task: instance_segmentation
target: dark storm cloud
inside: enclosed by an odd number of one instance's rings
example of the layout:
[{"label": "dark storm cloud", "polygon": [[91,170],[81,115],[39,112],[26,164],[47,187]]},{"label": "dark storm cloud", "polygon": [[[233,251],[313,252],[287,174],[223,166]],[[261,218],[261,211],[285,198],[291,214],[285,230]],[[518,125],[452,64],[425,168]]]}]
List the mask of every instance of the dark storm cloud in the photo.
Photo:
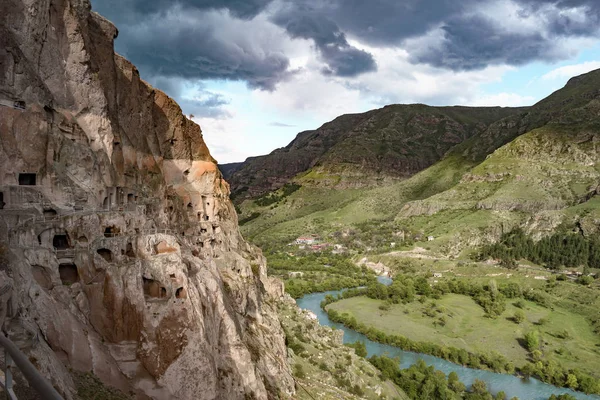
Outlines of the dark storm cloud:
[{"label": "dark storm cloud", "polygon": [[[532,33],[528,34],[499,31],[496,26],[486,19],[478,17],[464,18],[449,22],[441,29],[444,33],[444,40],[438,48],[414,48],[411,56],[413,61],[455,70],[467,70],[482,69],[489,65],[507,64],[512,65],[521,65],[533,60],[550,60],[554,58],[552,50],[553,44],[538,33]],[[474,38],[483,38],[478,41]]]},{"label": "dark storm cloud", "polygon": [[323,69],[324,73],[338,76],[351,77],[362,73],[376,70],[376,63],[371,54],[351,46],[347,41],[346,36],[333,21],[319,14],[304,12],[293,8],[280,13],[273,18],[274,22],[283,27],[293,38],[312,39],[321,57],[327,66]]},{"label": "dark storm cloud", "polygon": [[[560,46],[560,39],[598,36],[598,29],[600,6],[595,1],[573,0],[558,2],[552,2],[537,0],[523,0],[521,4],[520,17],[525,18],[535,15],[541,22],[537,30],[514,32],[505,28],[485,15],[456,16],[448,19],[441,28],[443,39],[439,44],[430,47],[418,45],[410,51],[411,60],[416,63],[425,63],[435,66],[455,70],[468,70],[481,69],[491,65],[505,64],[518,66],[534,61],[556,61],[568,57],[570,53]],[[573,7],[587,7],[584,13],[571,13]]]},{"label": "dark storm cloud", "polygon": [[285,54],[255,46],[250,40],[236,41],[230,36],[222,34],[228,28],[224,26],[219,34],[215,32],[220,21],[210,21],[211,16],[200,16],[196,18],[176,13],[175,14],[142,26],[127,35],[128,39],[124,45],[126,56],[139,66],[141,70],[151,75],[174,76],[190,80],[203,79],[244,80],[251,87],[272,90],[277,83],[288,76],[289,60]]},{"label": "dark storm cloud", "polygon": [[265,9],[274,0],[180,0],[176,1],[170,0],[92,0],[94,9],[114,21],[127,19],[134,15],[139,15],[146,16],[151,14],[164,12],[176,4],[184,8],[194,10],[228,10],[230,14],[238,18],[247,19],[254,17]]},{"label": "dark storm cloud", "polygon": [[[95,9],[117,23],[120,33],[116,48],[139,66],[143,74],[183,78],[187,80],[220,79],[246,81],[250,87],[271,90],[291,75],[289,57],[277,44],[278,38],[260,42],[260,33],[267,28],[266,19],[285,29],[289,37],[311,40],[323,65],[322,71],[325,75],[352,77],[378,69],[373,55],[350,44],[349,38],[379,48],[400,47],[407,49],[411,61],[453,70],[472,70],[500,64],[519,65],[538,60],[549,61],[567,57],[560,40],[570,38],[597,37],[600,24],[600,0],[513,0],[520,8],[521,17],[534,16],[540,21],[539,29],[514,31],[502,28],[502,21],[493,20],[494,15],[482,15],[482,6],[499,0],[181,0],[92,0]],[[418,39],[437,29],[440,35],[438,42]],[[213,10],[227,12],[218,22]],[[572,13],[574,7],[584,7],[586,12]],[[248,21],[246,25],[235,24],[241,20]]]},{"label": "dark storm cloud", "polygon": [[176,3],[169,0],[95,0],[93,8],[116,23],[121,33],[116,43],[116,50],[127,57],[139,67],[143,74],[153,76],[157,75],[191,80],[218,79],[244,81],[251,87],[269,90],[273,90],[276,84],[289,76],[289,59],[285,54],[253,42],[252,37],[253,32],[245,32],[246,40],[241,33],[236,37],[234,31],[240,26],[231,26],[232,17],[207,13],[208,10],[228,10],[233,17],[250,18],[260,12],[272,0],[236,0],[214,1],[184,0]]}]

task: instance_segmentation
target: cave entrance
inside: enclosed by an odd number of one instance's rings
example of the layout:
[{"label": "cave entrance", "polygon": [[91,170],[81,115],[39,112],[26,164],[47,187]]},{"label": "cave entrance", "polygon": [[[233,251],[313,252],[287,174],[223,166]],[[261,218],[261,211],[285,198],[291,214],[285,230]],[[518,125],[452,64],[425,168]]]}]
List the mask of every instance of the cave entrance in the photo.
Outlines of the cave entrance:
[{"label": "cave entrance", "polygon": [[109,198],[107,197],[105,197],[103,201],[103,209],[108,210],[109,208]]},{"label": "cave entrance", "polygon": [[52,209],[44,209],[43,212],[43,216],[46,218],[51,218],[57,215],[58,214],[56,210]]},{"label": "cave entrance", "polygon": [[134,194],[131,193],[127,195],[127,200],[128,204],[132,204],[135,203],[135,198]]},{"label": "cave entrance", "polygon": [[97,250],[97,254],[99,254],[105,261],[109,262],[109,263],[113,261],[113,258],[112,251],[108,249],[104,248],[101,248]]},{"label": "cave entrance", "polygon": [[108,226],[110,227],[106,227],[104,231],[104,236],[108,238],[117,236],[118,232],[118,229],[114,226]]},{"label": "cave entrance", "polygon": [[35,186],[36,184],[37,175],[34,173],[20,173],[18,179],[19,185],[31,186]]},{"label": "cave entrance", "polygon": [[187,295],[186,291],[184,287],[181,287],[176,290],[176,298],[180,299],[184,299],[188,296]]},{"label": "cave entrance", "polygon": [[166,298],[167,294],[167,291],[165,287],[161,287],[157,281],[143,277],[143,286],[144,294],[146,297],[158,299]]},{"label": "cave entrance", "polygon": [[0,192],[0,209],[3,209],[5,205],[4,201],[2,200],[4,199],[3,192]]},{"label": "cave entrance", "polygon": [[53,247],[57,250],[65,250],[70,248],[69,240],[67,235],[65,234],[58,234],[60,235],[55,235],[53,238]]},{"label": "cave entrance", "polygon": [[132,243],[130,242],[128,242],[126,246],[126,256],[131,258],[135,258],[135,253],[133,249]]},{"label": "cave entrance", "polygon": [[79,276],[77,268],[75,264],[71,263],[65,263],[59,265],[59,273],[61,281],[64,285],[70,285],[75,283],[79,281]]}]

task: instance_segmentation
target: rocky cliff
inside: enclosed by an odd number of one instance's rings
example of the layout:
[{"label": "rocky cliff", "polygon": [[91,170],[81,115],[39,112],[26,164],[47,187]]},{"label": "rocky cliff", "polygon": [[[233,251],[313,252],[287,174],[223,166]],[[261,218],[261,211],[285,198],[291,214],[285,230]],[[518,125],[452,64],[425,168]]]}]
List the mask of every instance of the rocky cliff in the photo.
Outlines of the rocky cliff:
[{"label": "rocky cliff", "polygon": [[406,105],[392,105],[360,114],[343,115],[315,130],[302,132],[287,146],[264,156],[250,158],[242,164],[226,165],[222,166],[232,187],[232,193],[239,198],[255,197],[279,188],[294,178],[304,185],[342,188],[374,186],[407,178],[439,161],[450,149],[468,139],[484,132],[495,121],[523,112],[527,108],[473,107],[433,107],[420,104]]},{"label": "rocky cliff", "polygon": [[229,186],[223,179],[202,138],[200,127],[186,118],[173,100],[142,81],[135,67],[112,50],[117,30],[111,23],[92,11],[88,0],[5,0],[0,3],[0,236],[3,243],[2,284],[10,294],[3,297],[4,331],[25,351],[35,365],[68,398],[75,396],[71,370],[95,373],[104,383],[143,398],[213,399],[278,398],[293,395],[294,387],[286,360],[284,337],[273,303],[284,293],[281,283],[266,277],[265,260],[259,250],[247,244],[238,232],[236,211],[229,200]]}]

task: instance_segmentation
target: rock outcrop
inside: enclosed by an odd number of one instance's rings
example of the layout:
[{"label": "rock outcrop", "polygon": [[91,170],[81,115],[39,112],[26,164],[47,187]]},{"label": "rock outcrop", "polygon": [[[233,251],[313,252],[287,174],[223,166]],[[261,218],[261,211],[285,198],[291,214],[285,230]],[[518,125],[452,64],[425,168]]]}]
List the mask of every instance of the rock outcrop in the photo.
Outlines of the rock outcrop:
[{"label": "rock outcrop", "polygon": [[185,117],[174,100],[142,81],[135,67],[112,50],[117,30],[110,22],[92,11],[88,0],[4,0],[0,5],[0,237],[3,243],[5,279],[11,286],[3,323],[6,333],[25,351],[37,367],[69,399],[75,394],[70,370],[95,373],[104,383],[135,394],[138,398],[205,399],[285,398],[293,395],[294,386],[286,359],[284,337],[274,304],[283,294],[282,283],[266,276],[265,258],[239,235],[236,212],[228,197],[229,190],[203,140],[200,127]]}]

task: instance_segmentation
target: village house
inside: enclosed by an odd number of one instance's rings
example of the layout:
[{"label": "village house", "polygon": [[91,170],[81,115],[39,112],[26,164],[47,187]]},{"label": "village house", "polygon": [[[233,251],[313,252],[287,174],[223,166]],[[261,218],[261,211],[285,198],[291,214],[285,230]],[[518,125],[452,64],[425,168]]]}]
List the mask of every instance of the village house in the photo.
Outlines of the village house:
[{"label": "village house", "polygon": [[305,244],[306,245],[311,245],[317,242],[317,238],[312,236],[300,236],[302,237],[298,237],[295,241],[296,244],[299,245]]}]

